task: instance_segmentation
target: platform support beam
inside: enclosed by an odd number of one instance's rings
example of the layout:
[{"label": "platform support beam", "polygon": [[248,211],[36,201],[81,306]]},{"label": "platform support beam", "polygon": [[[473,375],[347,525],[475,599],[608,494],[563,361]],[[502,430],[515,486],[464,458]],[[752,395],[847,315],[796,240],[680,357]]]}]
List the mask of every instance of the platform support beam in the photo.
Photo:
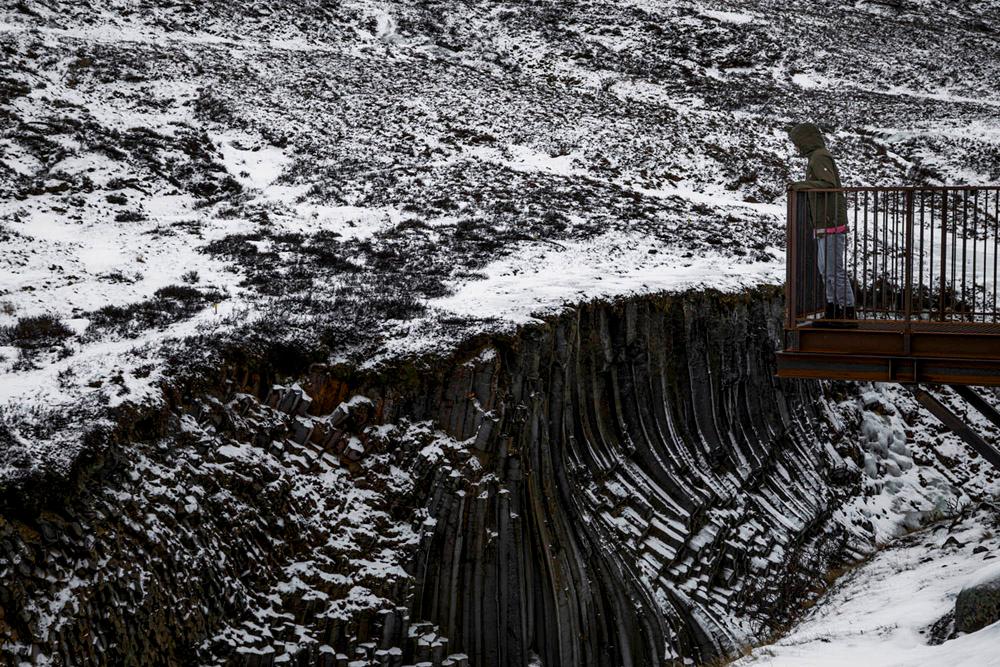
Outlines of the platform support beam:
[{"label": "platform support beam", "polygon": [[[920,386],[910,386],[911,390],[919,403],[954,433],[961,438],[987,461],[1000,470],[1000,453],[973,430],[938,399]],[[982,398],[970,390],[982,405],[996,414],[995,409],[985,403]],[[992,421],[992,417],[984,412],[984,415]],[[975,408],[980,409],[974,402],[970,401]],[[995,415],[1000,420],[1000,413]]]},{"label": "platform support beam", "polygon": [[975,390],[968,386],[953,384],[949,387],[958,394],[968,403],[995,425],[1000,427],[1000,412],[995,407],[991,405]]}]

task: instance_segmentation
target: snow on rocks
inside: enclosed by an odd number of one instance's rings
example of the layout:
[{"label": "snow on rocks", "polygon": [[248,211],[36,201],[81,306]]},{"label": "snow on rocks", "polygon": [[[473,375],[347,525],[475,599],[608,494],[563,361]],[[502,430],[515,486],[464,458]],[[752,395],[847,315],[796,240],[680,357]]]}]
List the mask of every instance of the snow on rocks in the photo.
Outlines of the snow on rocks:
[{"label": "snow on rocks", "polygon": [[[994,563],[991,567],[985,568],[969,579],[959,593],[955,601],[954,622],[956,631],[966,634],[976,632],[987,626],[1000,622],[1000,563]],[[989,547],[981,545],[977,548],[978,553],[988,553]]]},{"label": "snow on rocks", "polygon": [[[38,534],[2,523],[0,533],[6,545],[0,569],[18,568],[17,581],[4,580],[23,602],[3,620],[30,628],[37,645],[4,635],[3,655],[47,665],[60,658],[52,650],[100,661],[174,662],[196,655],[199,664],[225,664],[234,659],[282,662],[338,654],[334,647],[351,646],[350,659],[378,661],[404,649],[433,665],[467,665],[467,658],[447,652],[447,639],[437,638],[433,623],[412,624],[408,609],[396,606],[412,577],[405,568],[425,528],[423,511],[413,506],[413,517],[400,510],[415,502],[416,483],[430,471],[419,451],[435,441],[444,446],[444,436],[422,423],[370,424],[375,403],[360,395],[340,403],[337,415],[308,415],[311,398],[299,385],[275,386],[266,404],[239,392],[225,403],[209,396],[194,402],[160,438],[130,444],[128,459],[92,493],[33,525]],[[108,632],[108,621],[127,630],[110,645],[88,639]],[[97,526],[118,536],[114,540],[94,539]],[[44,560],[46,575],[37,574],[29,565]],[[365,443],[357,456],[348,443]],[[436,457],[436,467],[446,466],[446,458]]]},{"label": "snow on rocks", "polygon": [[[964,36],[997,23],[987,8],[941,8],[924,2],[901,8],[760,1],[701,2],[460,3],[431,10],[411,0],[265,3],[246,0],[169,4],[53,0],[18,4],[0,11],[0,105],[8,122],[0,140],[0,450],[0,486],[74,471],[87,431],[141,414],[143,428],[191,366],[222,368],[241,354],[298,363],[333,359],[355,369],[451,348],[477,334],[509,331],[579,302],[707,287],[735,291],[782,280],[783,185],[802,170],[782,132],[791,121],[814,120],[826,126],[849,184],[996,180],[999,148],[995,41]],[[193,610],[180,624],[213,623],[220,630],[197,649],[210,662],[239,651],[250,661],[289,660],[297,649],[340,662],[329,636],[354,637],[365,660],[396,661],[373,643],[378,627],[444,665],[445,640],[395,607],[405,554],[435,523],[402,521],[389,509],[418,480],[434,473],[443,488],[481,463],[469,450],[487,436],[497,415],[490,405],[470,403],[468,419],[481,429],[460,441],[427,424],[378,424],[376,406],[345,396],[323,416],[312,415],[319,397],[280,383],[262,405],[247,394],[220,406],[201,396],[170,438],[119,449],[121,472],[84,496],[95,514],[69,517],[21,540],[15,567],[27,577],[45,548],[59,553],[49,581],[40,581],[23,637],[40,628],[51,645],[117,645],[67,631],[73,613],[154,605]],[[832,522],[858,538],[860,554],[995,490],[995,482],[955,439],[937,432],[907,396],[874,386],[864,400],[849,395],[827,412],[830,436],[814,453],[865,494],[834,510]],[[692,577],[657,603],[698,603],[705,593],[698,562],[683,559],[684,527],[623,512],[607,524],[636,542],[648,579]],[[801,530],[806,522],[762,495],[759,510],[775,521],[745,526],[750,559],[716,568],[728,582],[748,565],[756,575],[775,570],[789,554],[767,532]],[[9,332],[35,316],[62,322],[70,333],[31,340]],[[720,509],[690,538],[700,552],[712,552],[730,515]],[[82,536],[111,521],[120,557],[106,562]],[[150,588],[158,563],[192,575],[191,590]],[[120,567],[129,601],[110,600],[101,572]],[[718,619],[728,620],[729,583],[713,588]],[[488,497],[498,481],[485,473],[469,499]],[[398,438],[413,445],[404,466],[387,447]],[[759,629],[746,622],[732,632],[746,639]],[[162,638],[194,626],[159,628]],[[608,491],[622,504],[631,487]],[[741,476],[752,462],[734,462]]]},{"label": "snow on rocks", "polygon": [[970,582],[981,580],[987,574],[996,575],[995,555],[1000,546],[1000,540],[988,526],[996,526],[997,515],[991,510],[968,513],[960,522],[941,523],[905,537],[858,568],[847,573],[790,633],[772,644],[754,649],[750,656],[734,663],[736,667],[779,667],[863,665],[867,667],[922,667],[928,665],[947,665],[957,667],[981,667],[994,664],[995,648],[1000,638],[1000,622],[944,642],[934,640],[934,625],[954,607],[956,599]]}]

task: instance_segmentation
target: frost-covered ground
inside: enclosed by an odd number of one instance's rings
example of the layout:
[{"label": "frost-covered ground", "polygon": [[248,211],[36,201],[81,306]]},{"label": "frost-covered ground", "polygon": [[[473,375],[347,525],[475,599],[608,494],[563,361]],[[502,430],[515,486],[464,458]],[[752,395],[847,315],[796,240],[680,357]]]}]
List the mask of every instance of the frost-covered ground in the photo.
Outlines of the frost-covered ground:
[{"label": "frost-covered ground", "polygon": [[735,663],[736,667],[841,667],[846,664],[868,667],[987,667],[999,665],[1000,621],[981,630],[946,641],[934,640],[934,626],[954,609],[956,596],[963,588],[1000,577],[996,507],[989,511],[973,513],[960,522],[944,522],[906,537],[859,568],[843,576],[834,589],[813,608],[805,620],[780,641],[754,650],[751,655]]},{"label": "frost-covered ground", "polygon": [[726,289],[781,280],[783,185],[803,168],[783,134],[790,123],[810,119],[827,127],[848,183],[983,182],[997,179],[1000,107],[995,81],[997,8],[992,2],[960,7],[940,2],[879,3],[660,2],[342,2],[63,2],[50,0],[9,4],[0,15],[2,136],[0,140],[0,238],[0,327],[43,314],[67,326],[49,337],[30,330],[0,339],[0,402],[21,451],[4,466],[67,465],[74,452],[64,441],[55,448],[51,412],[92,415],[103,406],[155,400],[170,360],[217,355],[220,341],[258,338],[312,355],[368,363],[402,354],[445,349],[473,333],[512,326],[581,299],[709,285]]},{"label": "frost-covered ground", "polygon": [[[833,427],[832,446],[840,447],[838,429],[846,433],[860,432],[863,492],[835,513],[833,519],[856,534],[870,535],[873,545],[885,548],[862,565],[839,578],[791,630],[774,643],[757,648],[747,657],[734,663],[735,667],[819,667],[853,665],[868,667],[987,666],[1000,664],[993,647],[1000,636],[1000,624],[941,642],[952,630],[942,619],[954,609],[956,595],[965,587],[1000,575],[1000,509],[994,503],[1000,492],[999,476],[983,459],[971,458],[965,444],[924,415],[910,392],[895,384],[861,384],[861,398],[849,397],[833,405],[825,417]],[[946,390],[939,396],[977,431],[995,443],[999,430]],[[941,522],[940,517],[961,517]],[[937,623],[944,631],[932,631]]]}]

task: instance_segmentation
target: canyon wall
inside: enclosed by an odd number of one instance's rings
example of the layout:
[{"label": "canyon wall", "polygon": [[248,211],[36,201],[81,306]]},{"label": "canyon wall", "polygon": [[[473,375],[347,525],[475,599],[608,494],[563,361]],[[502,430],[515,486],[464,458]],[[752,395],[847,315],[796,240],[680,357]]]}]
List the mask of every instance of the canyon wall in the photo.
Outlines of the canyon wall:
[{"label": "canyon wall", "polygon": [[479,338],[448,358],[411,360],[373,372],[315,365],[295,377],[279,377],[264,363],[240,360],[221,368],[209,391],[171,393],[142,429],[118,430],[48,501],[35,494],[8,503],[0,520],[0,639],[7,658],[54,664],[263,664],[484,665],[652,665],[702,663],[736,651],[782,627],[833,566],[859,557],[864,535],[830,519],[832,510],[858,491],[857,443],[845,437],[840,455],[830,444],[822,385],[780,382],[773,376],[783,303],[775,288],[739,294],[691,293],[586,304],[510,335]]}]

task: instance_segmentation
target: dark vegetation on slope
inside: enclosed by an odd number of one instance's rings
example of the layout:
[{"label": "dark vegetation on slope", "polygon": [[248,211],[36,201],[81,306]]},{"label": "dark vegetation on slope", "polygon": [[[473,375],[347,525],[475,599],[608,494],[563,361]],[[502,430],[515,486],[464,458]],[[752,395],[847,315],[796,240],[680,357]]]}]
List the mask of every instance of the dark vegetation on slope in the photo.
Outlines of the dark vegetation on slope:
[{"label": "dark vegetation on slope", "polygon": [[10,327],[0,327],[0,345],[12,345],[25,350],[49,347],[59,344],[63,340],[72,336],[74,332],[57,318],[50,316],[38,316],[32,317],[20,318],[16,324]]},{"label": "dark vegetation on slope", "polygon": [[[999,178],[997,145],[968,126],[996,122],[994,71],[997,43],[981,36],[997,27],[997,8],[990,2],[959,8],[944,2],[815,4],[730,1],[723,9],[748,17],[729,21],[685,1],[658,7],[593,1],[526,3],[396,1],[391,3],[252,2],[143,3],[133,6],[52,0],[10,9],[7,19],[18,28],[2,36],[6,106],[1,110],[27,173],[0,162],[0,188],[28,204],[44,194],[81,225],[96,214],[127,222],[148,219],[157,197],[187,192],[210,219],[254,222],[253,227],[202,242],[204,252],[231,262],[256,307],[332,329],[357,318],[357,330],[343,331],[332,347],[361,359],[382,345],[394,319],[421,313],[419,302],[446,294],[455,282],[475,278],[484,265],[534,241],[555,243],[595,238],[610,229],[626,229],[691,253],[720,252],[740,261],[766,261],[783,234],[769,215],[688,199],[685,189],[714,187],[738,202],[780,202],[785,184],[797,170],[782,132],[793,121],[812,119],[828,129],[850,184],[951,181],[958,172]],[[220,132],[243,131],[247,150],[280,148],[290,160],[276,185],[301,189],[292,202],[261,199],[222,164]],[[338,237],[321,229],[287,230],[297,203],[397,210],[400,220],[365,237]],[[65,158],[90,153],[108,157],[107,171],[71,173],[60,168]],[[542,160],[571,157],[572,174],[518,167],[522,149]],[[86,30],[109,22],[124,33],[120,40],[59,35],[62,28]],[[200,232],[204,219],[162,224],[157,233]],[[356,294],[343,283],[384,287],[385,300]],[[113,124],[92,103],[108,104],[134,120]],[[143,29],[167,32],[160,43],[127,37]],[[25,260],[15,252],[2,259],[15,269]],[[73,275],[56,274],[52,281],[72,283]],[[887,80],[904,92],[885,92]],[[953,97],[937,99],[943,85]],[[393,20],[383,27],[381,9]]]},{"label": "dark vegetation on slope", "polygon": [[129,338],[134,338],[155,329],[160,329],[174,322],[185,319],[213,303],[217,303],[226,297],[221,292],[214,290],[202,290],[189,285],[169,285],[156,290],[152,299],[123,306],[106,306],[86,315],[89,322],[85,337],[95,341],[111,332]]}]

